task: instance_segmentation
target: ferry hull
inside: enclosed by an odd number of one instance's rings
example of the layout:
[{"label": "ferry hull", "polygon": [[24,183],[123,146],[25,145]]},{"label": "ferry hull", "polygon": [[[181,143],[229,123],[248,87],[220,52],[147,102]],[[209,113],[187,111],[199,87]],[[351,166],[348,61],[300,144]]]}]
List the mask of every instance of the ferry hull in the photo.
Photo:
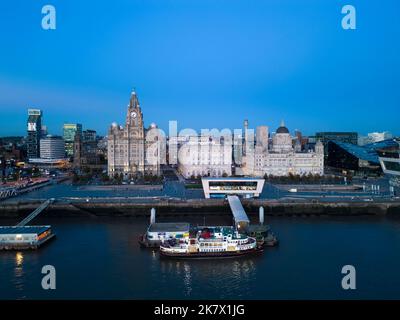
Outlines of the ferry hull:
[{"label": "ferry hull", "polygon": [[160,256],[163,257],[178,259],[205,259],[228,258],[241,257],[245,256],[258,254],[263,252],[263,247],[258,247],[253,249],[242,251],[236,251],[214,252],[206,252],[184,253],[173,253],[160,250]]}]

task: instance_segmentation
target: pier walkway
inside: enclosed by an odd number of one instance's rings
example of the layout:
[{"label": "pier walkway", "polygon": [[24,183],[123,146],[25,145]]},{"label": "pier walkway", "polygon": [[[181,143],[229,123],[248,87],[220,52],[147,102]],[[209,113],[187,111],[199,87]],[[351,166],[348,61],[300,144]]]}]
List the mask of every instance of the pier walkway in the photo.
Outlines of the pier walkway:
[{"label": "pier walkway", "polygon": [[246,213],[238,196],[234,195],[230,196],[227,196],[228,201],[234,218],[235,224],[238,228],[244,228],[249,225],[250,221]]},{"label": "pier walkway", "polygon": [[53,199],[48,199],[43,203],[36,209],[24,219],[15,226],[21,227],[26,225],[27,224],[44,210],[55,200]]}]

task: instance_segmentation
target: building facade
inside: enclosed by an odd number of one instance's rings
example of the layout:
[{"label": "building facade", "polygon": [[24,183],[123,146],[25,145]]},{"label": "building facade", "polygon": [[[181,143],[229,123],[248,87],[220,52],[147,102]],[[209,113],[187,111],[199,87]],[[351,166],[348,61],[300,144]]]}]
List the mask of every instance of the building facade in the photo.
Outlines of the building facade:
[{"label": "building facade", "polygon": [[360,136],[358,141],[358,145],[363,146],[367,144],[378,142],[390,139],[394,138],[393,137],[393,136],[390,132],[386,131],[382,132],[376,132],[368,133],[368,135],[366,136]]},{"label": "building facade", "polygon": [[[122,174],[124,179],[131,179],[138,176],[147,174],[156,175],[160,174],[160,167],[161,161],[159,157],[160,153],[156,147],[162,143],[155,138],[154,134],[147,144],[146,142],[146,131],[144,127],[143,115],[140,107],[138,98],[135,92],[132,92],[129,104],[127,110],[125,128],[115,123],[112,124],[108,133],[107,153],[108,165],[108,173],[110,177],[115,177]],[[149,153],[146,159],[146,150]],[[157,129],[153,127],[149,129]]]},{"label": "building facade", "polygon": [[84,130],[82,135],[83,141],[88,142],[90,141],[93,142],[97,140],[97,132],[95,130],[91,130],[87,129],[89,130]]},{"label": "building facade", "polygon": [[206,136],[191,136],[187,137],[187,141],[180,146],[178,153],[178,169],[185,178],[204,176],[218,177],[231,176],[232,172],[232,144],[230,143],[225,144],[223,137],[204,135]]},{"label": "building facade", "polygon": [[362,146],[357,146],[352,144],[334,141],[330,141],[328,144],[328,150],[327,165],[333,168],[340,169],[338,170],[352,171],[356,174],[363,175],[381,175],[381,165],[379,160],[379,156],[385,157],[393,152],[398,152],[399,148],[399,143],[392,139],[382,141],[369,144]]},{"label": "building facade", "polygon": [[74,153],[74,145],[75,135],[77,134],[81,135],[82,133],[82,125],[80,124],[64,124],[63,129],[63,136],[65,143],[65,148],[66,156],[69,157],[73,157]]},{"label": "building facade", "polygon": [[105,161],[103,152],[99,146],[99,143],[96,138],[95,140],[84,138],[82,135],[76,134],[74,144],[74,155],[73,164],[74,168],[79,169],[87,168],[92,169],[99,169],[105,167]]},{"label": "building facade", "polygon": [[237,195],[241,197],[248,198],[259,197],[262,192],[265,180],[261,178],[236,177],[218,178],[206,177],[202,178],[202,182],[203,190],[205,198],[223,198],[229,195]]},{"label": "building facade", "polygon": [[[267,175],[274,176],[287,176],[291,174],[300,176],[312,174],[315,175],[324,175],[324,150],[323,145],[319,140],[315,146],[315,150],[303,150],[299,141],[293,145],[293,139],[283,122],[273,137],[271,145],[266,145],[261,141],[265,141],[265,133],[260,137],[256,137],[256,143],[254,149],[245,155],[244,166],[242,166],[241,171],[244,175],[251,176],[263,176]],[[265,129],[261,130],[256,130],[257,134],[266,130]]]},{"label": "building facade", "polygon": [[42,133],[42,111],[38,109],[28,109],[27,132],[27,159],[40,158],[40,141]]},{"label": "building facade", "polygon": [[53,136],[49,135],[44,138],[40,140],[40,158],[45,159],[64,159],[65,157],[65,146],[63,138],[59,136]]},{"label": "building facade", "polygon": [[315,136],[315,139],[321,141],[324,147],[325,162],[327,160],[328,152],[328,144],[330,141],[334,141],[347,143],[355,145],[358,145],[358,133],[356,132],[317,132]]}]

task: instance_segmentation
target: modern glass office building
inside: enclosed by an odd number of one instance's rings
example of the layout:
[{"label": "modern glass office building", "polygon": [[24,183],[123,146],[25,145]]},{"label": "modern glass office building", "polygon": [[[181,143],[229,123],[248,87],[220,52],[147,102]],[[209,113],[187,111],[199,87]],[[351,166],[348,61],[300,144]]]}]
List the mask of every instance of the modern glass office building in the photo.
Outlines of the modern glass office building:
[{"label": "modern glass office building", "polygon": [[48,135],[48,136],[40,140],[40,157],[43,159],[64,159],[65,157],[65,147],[64,140],[59,136],[54,136]]},{"label": "modern glass office building", "polygon": [[72,157],[74,152],[74,143],[75,135],[77,134],[82,135],[82,125],[80,124],[64,124],[63,129],[63,136],[65,143],[65,150],[67,157]]},{"label": "modern glass office building", "polygon": [[398,151],[399,147],[398,143],[392,139],[391,139],[369,144],[363,146],[359,146],[348,143],[333,141],[328,141],[328,150],[327,165],[331,167],[346,170],[350,170],[366,174],[380,174],[382,173],[379,156],[384,150]]}]

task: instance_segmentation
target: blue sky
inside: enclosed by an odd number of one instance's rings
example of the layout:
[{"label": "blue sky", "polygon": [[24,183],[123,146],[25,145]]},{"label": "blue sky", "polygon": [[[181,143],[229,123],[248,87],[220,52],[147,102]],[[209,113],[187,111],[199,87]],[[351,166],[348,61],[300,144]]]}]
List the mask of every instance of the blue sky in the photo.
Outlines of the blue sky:
[{"label": "blue sky", "polygon": [[[0,6],[0,135],[25,135],[28,106],[40,108],[44,111],[44,121],[52,134],[60,134],[63,122],[78,122],[104,135],[112,121],[123,123],[131,90],[134,86],[139,96],[146,126],[155,121],[163,129],[168,128],[168,120],[177,120],[180,128],[241,128],[244,119],[249,119],[250,127],[267,124],[274,130],[283,118],[290,130],[298,129],[309,135],[317,131],[355,130],[361,133],[388,130],[400,135],[399,121],[400,109],[400,41],[400,2],[393,0],[368,1],[306,0],[101,0],[97,1],[55,0],[3,0]],[[41,28],[41,7],[46,4],[55,5],[57,12],[57,30],[46,31]],[[357,12],[357,30],[343,30],[341,26],[341,7],[346,4],[355,5]]]}]

